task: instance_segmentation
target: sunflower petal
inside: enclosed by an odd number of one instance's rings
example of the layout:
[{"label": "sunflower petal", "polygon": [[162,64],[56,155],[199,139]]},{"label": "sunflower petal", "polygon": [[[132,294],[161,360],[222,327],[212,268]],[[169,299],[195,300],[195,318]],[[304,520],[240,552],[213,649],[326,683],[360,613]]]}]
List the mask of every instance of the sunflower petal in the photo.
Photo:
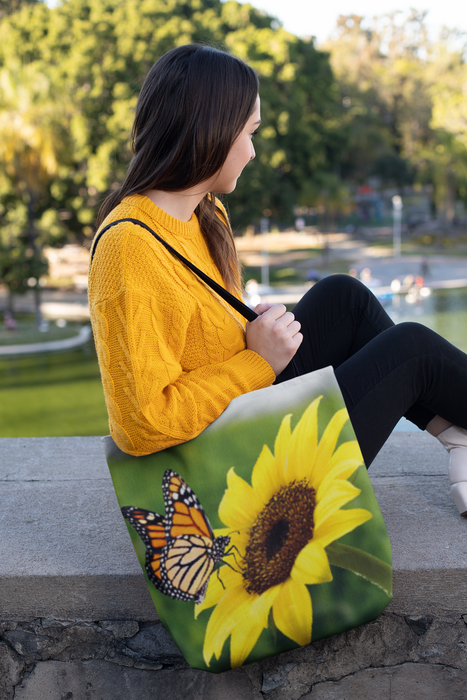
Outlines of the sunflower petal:
[{"label": "sunflower petal", "polygon": [[314,518],[315,528],[319,527],[328,517],[340,509],[341,507],[355,498],[362,492],[357,488],[347,481],[337,479],[328,486],[321,499],[319,499],[319,493],[317,499],[317,504],[314,513]]},{"label": "sunflower petal", "polygon": [[268,447],[264,445],[260,455],[253,469],[252,476],[252,486],[256,493],[260,494],[264,505],[266,505],[273,495],[278,492],[285,483],[283,465],[278,465],[273,455]]},{"label": "sunflower petal", "polygon": [[227,475],[227,483],[228,487],[219,506],[219,516],[223,523],[229,527],[235,530],[251,527],[256,518],[263,508],[263,504],[257,492],[245,481],[240,477],[235,474],[234,468],[231,468]]},{"label": "sunflower petal", "polygon": [[331,581],[333,577],[331,572],[327,555],[321,542],[317,544],[314,539],[301,550],[296,559],[290,575],[297,583],[309,585],[323,583]]},{"label": "sunflower petal", "polygon": [[340,463],[344,463],[350,460],[352,461],[356,460],[359,464],[363,464],[363,459],[359,445],[357,440],[352,440],[343,443],[336,449],[331,458],[329,464],[331,470],[336,465]]},{"label": "sunflower petal", "polygon": [[205,597],[204,601],[200,604],[195,606],[195,618],[197,618],[201,612],[217,604],[222,597],[227,593],[225,592],[243,584],[243,580],[242,575],[223,565],[219,571],[219,575],[215,574],[211,575]]},{"label": "sunflower petal", "polygon": [[[362,458],[357,458],[357,457],[346,459],[337,459],[336,454],[340,457],[344,457],[347,450],[341,452],[341,448],[356,441],[349,442],[351,443],[344,442],[344,444],[337,448],[329,462],[328,466],[328,470],[319,485],[318,490],[317,497],[319,500],[320,493],[324,493],[330,484],[336,479],[342,479],[345,481],[350,478],[363,462]],[[353,450],[348,450],[349,456]]]},{"label": "sunflower petal", "polygon": [[302,646],[311,643],[312,623],[312,602],[311,597],[306,587],[302,584],[297,582],[290,577],[282,586],[280,591],[273,604],[273,613],[274,621],[277,627],[283,634]]},{"label": "sunflower petal", "polygon": [[291,434],[291,414],[287,414],[282,421],[275,441],[274,450],[276,465],[276,469],[285,477],[287,465],[289,442]]},{"label": "sunflower petal", "polygon": [[227,533],[230,538],[230,543],[227,551],[232,557],[234,563],[233,567],[238,569],[240,565],[240,560],[244,557],[246,548],[249,542],[250,538],[249,530],[233,531],[229,529]]},{"label": "sunflower petal", "polygon": [[317,489],[324,478],[329,468],[329,463],[336,446],[342,428],[349,418],[347,410],[345,408],[338,411],[333,415],[326,428],[317,447],[312,476],[313,487]]},{"label": "sunflower petal", "polygon": [[341,510],[335,513],[328,518],[321,524],[314,529],[313,541],[319,541],[319,544],[325,547],[330,543],[339,539],[373,517],[369,511],[364,509],[350,509],[346,510]]},{"label": "sunflower petal", "polygon": [[288,480],[295,480],[300,481],[309,477],[313,466],[318,439],[318,408],[322,397],[320,396],[311,403],[304,412],[291,435],[288,455],[287,474]]},{"label": "sunflower petal", "polygon": [[241,624],[234,628],[232,632],[230,645],[231,653],[231,667],[236,668],[242,665],[254,647],[263,629],[253,618],[243,618]]},{"label": "sunflower petal", "polygon": [[244,626],[245,620],[249,620],[248,611],[251,604],[255,599],[247,593],[242,584],[226,592],[214,609],[208,621],[203,648],[203,654],[205,662],[209,667],[212,656],[220,657],[225,642],[232,632],[236,625]]},{"label": "sunflower petal", "polygon": [[230,536],[232,531],[231,528],[217,528],[213,530],[215,537],[224,536]]},{"label": "sunflower petal", "polygon": [[257,597],[255,601],[250,605],[249,614],[251,618],[256,620],[257,624],[263,628],[267,627],[269,612],[275,600],[280,592],[282,584],[273,586]]}]

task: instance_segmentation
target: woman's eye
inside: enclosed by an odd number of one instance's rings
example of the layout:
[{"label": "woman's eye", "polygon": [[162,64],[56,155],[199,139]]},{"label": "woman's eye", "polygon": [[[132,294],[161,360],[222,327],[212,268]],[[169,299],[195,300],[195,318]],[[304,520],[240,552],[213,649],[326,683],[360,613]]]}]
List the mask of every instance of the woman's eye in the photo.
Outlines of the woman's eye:
[{"label": "woman's eye", "polygon": [[251,133],[251,137],[254,138],[254,136],[258,133],[258,129],[255,130],[255,131]]}]

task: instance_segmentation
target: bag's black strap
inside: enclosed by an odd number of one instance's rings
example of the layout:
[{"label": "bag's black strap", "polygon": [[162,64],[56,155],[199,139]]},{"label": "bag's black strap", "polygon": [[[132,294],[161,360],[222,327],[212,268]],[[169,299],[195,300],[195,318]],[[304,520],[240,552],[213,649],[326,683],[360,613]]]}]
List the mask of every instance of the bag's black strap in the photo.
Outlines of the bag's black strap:
[{"label": "bag's black strap", "polygon": [[170,252],[182,262],[220,296],[245,318],[249,321],[255,320],[258,316],[255,312],[198,268],[169,244],[147,225],[139,220],[131,218],[124,218],[112,222],[102,229],[99,233],[94,242],[91,255],[91,266],[96,248],[99,241],[102,236],[108,229],[117,224],[125,222],[130,222],[139,226],[145,229],[150,233]]}]

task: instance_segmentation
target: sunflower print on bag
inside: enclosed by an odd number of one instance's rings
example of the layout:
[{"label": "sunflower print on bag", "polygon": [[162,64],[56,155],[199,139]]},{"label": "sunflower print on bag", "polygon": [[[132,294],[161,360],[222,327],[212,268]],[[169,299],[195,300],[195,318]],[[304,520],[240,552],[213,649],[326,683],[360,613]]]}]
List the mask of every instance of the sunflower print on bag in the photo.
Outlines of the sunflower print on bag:
[{"label": "sunflower print on bag", "polygon": [[363,462],[357,441],[344,442],[336,449],[339,435],[349,415],[345,409],[336,411],[318,442],[318,415],[319,397],[308,406],[292,432],[290,414],[283,418],[275,441],[274,455],[265,444],[252,470],[251,485],[237,475],[232,467],[227,475],[227,489],[219,507],[219,518],[228,527],[216,531],[216,535],[228,537],[239,558],[239,567],[223,568],[222,582],[211,577],[204,602],[195,609],[195,616],[208,609],[214,607],[207,624],[203,650],[205,663],[209,666],[213,656],[219,659],[226,641],[230,637],[231,667],[237,667],[243,664],[256,644],[262,631],[269,626],[271,614],[275,627],[299,646],[311,643],[313,615],[312,600],[308,585],[330,582],[333,578],[326,547],[372,518],[372,514],[364,508],[341,509],[359,495],[361,491],[347,480]]}]

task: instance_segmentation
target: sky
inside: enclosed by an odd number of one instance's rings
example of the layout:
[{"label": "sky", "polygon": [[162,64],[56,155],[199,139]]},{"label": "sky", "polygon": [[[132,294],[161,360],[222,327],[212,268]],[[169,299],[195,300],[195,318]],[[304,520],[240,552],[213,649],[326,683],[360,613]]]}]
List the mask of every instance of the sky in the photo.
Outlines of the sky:
[{"label": "sky", "polygon": [[318,45],[324,42],[334,29],[337,18],[340,14],[355,14],[367,17],[384,14],[397,10],[401,10],[407,14],[411,7],[415,7],[419,11],[428,10],[427,23],[432,38],[436,37],[440,28],[444,25],[467,32],[467,12],[465,0],[414,0],[410,3],[396,0],[380,0],[376,3],[369,0],[330,0],[326,2],[314,0],[249,0],[250,4],[259,9],[265,10],[268,14],[279,19],[286,30],[298,36],[316,36]]}]

